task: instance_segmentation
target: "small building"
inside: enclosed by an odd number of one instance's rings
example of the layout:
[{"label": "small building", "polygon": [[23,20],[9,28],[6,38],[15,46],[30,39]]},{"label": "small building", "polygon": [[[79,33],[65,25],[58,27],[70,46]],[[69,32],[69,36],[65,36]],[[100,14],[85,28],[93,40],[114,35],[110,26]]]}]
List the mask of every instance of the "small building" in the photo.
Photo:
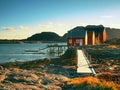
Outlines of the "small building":
[{"label": "small building", "polygon": [[107,37],[106,36],[106,28],[105,28],[101,25],[96,26],[94,25],[89,25],[85,27],[81,26],[76,27],[69,31],[68,30],[67,37],[67,45],[70,46],[74,46],[78,47],[79,46],[90,45],[94,45],[99,44],[105,42]]}]

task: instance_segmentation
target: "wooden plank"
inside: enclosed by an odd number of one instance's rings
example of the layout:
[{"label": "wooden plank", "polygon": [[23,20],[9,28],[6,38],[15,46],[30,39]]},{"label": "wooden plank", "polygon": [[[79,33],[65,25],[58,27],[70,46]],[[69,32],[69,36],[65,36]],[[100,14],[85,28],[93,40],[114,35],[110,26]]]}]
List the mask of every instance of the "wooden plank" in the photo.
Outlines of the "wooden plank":
[{"label": "wooden plank", "polygon": [[86,57],[82,51],[83,50],[77,50],[78,57],[78,61],[77,66],[78,66],[77,71],[77,73],[85,73],[92,74],[96,74],[93,68],[90,68],[90,64]]}]

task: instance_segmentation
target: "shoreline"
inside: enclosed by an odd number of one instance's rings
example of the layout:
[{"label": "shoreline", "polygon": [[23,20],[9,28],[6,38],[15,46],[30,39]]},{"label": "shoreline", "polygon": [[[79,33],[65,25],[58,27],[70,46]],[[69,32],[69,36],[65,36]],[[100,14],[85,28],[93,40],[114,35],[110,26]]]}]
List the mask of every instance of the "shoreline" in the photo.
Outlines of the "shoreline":
[{"label": "shoreline", "polygon": [[75,65],[74,65],[70,63],[70,59],[66,58],[63,56],[62,57],[55,59],[42,59],[23,62],[15,62],[0,64],[0,89],[8,89],[12,90],[21,89],[27,89],[44,90],[62,90],[62,88],[64,84],[64,82],[68,81],[71,78],[77,77],[77,74],[75,70],[76,69]]},{"label": "shoreline", "polygon": [[30,44],[34,44],[47,43],[66,43],[66,41],[32,41],[20,40],[0,40],[0,44],[28,44],[26,43]]},{"label": "shoreline", "polygon": [[[47,90],[70,90],[68,89],[74,90],[74,88],[79,86],[82,88],[84,87],[81,85],[84,85],[85,90],[87,90],[89,85],[90,90],[94,89],[95,88],[99,88],[96,86],[101,85],[102,88],[109,88],[106,90],[118,90],[116,89],[113,88],[119,88],[117,89],[119,90],[120,86],[119,81],[119,75],[116,75],[104,67],[103,68],[99,68],[100,62],[98,66],[95,62],[93,63],[92,64],[95,69],[95,70],[99,71],[97,76],[94,77],[90,76],[82,76],[82,75],[77,73],[76,70],[76,58],[77,60],[76,50],[74,49],[68,49],[65,53],[64,55],[57,59],[42,59],[30,61],[22,62],[18,62],[6,63],[2,65],[0,63],[0,89],[8,89],[13,90],[20,89],[24,89]],[[110,63],[113,63],[113,61],[108,60],[104,60],[106,61],[100,64],[105,65]],[[96,48],[88,48],[92,50],[90,51],[97,49],[98,51],[95,52],[97,52],[99,51],[99,49],[95,47]],[[112,47],[114,46],[109,46],[108,49]],[[116,62],[115,64],[117,63],[119,64],[120,62]],[[110,78],[106,78],[106,76],[108,77]],[[118,80],[118,82],[115,81]],[[88,84],[85,83],[88,82]],[[103,49],[104,50],[105,46]],[[101,52],[101,47],[100,49]],[[93,53],[95,53],[94,51]],[[91,53],[92,55],[92,52]],[[96,81],[98,82],[95,82]],[[110,86],[107,86],[108,85]]]}]

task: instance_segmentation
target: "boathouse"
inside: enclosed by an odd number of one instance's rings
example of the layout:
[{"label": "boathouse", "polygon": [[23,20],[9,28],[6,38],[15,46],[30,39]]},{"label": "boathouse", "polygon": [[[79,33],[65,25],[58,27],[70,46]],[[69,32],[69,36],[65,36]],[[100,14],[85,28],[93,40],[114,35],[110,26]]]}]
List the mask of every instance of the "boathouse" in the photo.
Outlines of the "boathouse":
[{"label": "boathouse", "polygon": [[81,26],[76,27],[69,31],[68,30],[67,37],[67,45],[70,46],[74,46],[79,47],[77,46],[92,45],[97,45],[102,43],[106,41],[106,28],[103,27],[105,26],[99,25],[97,26],[93,25],[89,25],[85,27]]}]

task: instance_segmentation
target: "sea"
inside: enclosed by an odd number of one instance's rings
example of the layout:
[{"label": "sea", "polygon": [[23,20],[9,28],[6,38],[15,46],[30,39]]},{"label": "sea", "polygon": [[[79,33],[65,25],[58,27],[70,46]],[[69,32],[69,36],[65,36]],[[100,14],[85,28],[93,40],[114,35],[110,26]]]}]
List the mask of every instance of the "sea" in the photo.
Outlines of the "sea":
[{"label": "sea", "polygon": [[[10,62],[21,61],[28,61],[40,59],[51,58],[57,58],[59,57],[53,54],[48,54],[48,49],[44,49],[42,48],[48,47],[46,46],[51,45],[51,43],[24,43],[20,44],[0,44],[0,63]],[[59,45],[66,45],[66,43],[56,43]],[[40,53],[38,50],[41,50]],[[41,49],[43,49],[42,51]]]}]

